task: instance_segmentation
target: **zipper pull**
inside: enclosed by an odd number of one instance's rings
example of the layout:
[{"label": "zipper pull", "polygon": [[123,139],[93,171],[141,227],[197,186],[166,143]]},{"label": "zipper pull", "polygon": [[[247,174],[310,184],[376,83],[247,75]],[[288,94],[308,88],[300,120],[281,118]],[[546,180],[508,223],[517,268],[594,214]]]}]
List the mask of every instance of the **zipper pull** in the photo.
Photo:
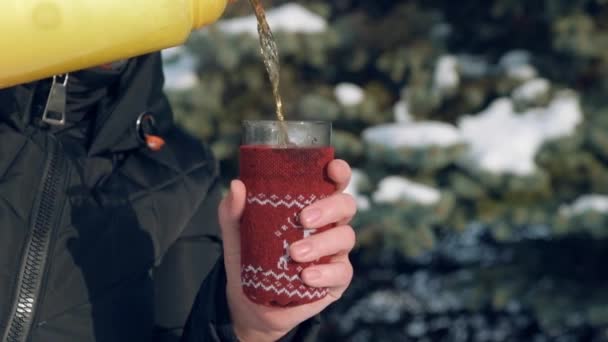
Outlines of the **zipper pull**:
[{"label": "zipper pull", "polygon": [[67,96],[67,86],[69,77],[69,73],[64,75],[57,75],[53,76],[53,80],[45,108],[42,117],[42,121],[48,124],[56,126],[61,126],[65,125]]}]

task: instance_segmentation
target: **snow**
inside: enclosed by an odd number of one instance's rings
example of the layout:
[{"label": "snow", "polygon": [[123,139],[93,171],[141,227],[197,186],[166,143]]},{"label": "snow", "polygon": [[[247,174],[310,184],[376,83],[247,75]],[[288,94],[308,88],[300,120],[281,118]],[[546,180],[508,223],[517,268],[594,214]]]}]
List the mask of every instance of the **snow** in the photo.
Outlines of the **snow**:
[{"label": "snow", "polygon": [[537,76],[537,70],[533,66],[529,65],[521,65],[515,66],[507,69],[507,77],[520,81],[525,81],[533,78]]},{"label": "snow", "polygon": [[460,82],[460,77],[458,71],[458,60],[455,56],[449,55],[444,55],[439,58],[436,67],[434,74],[434,87],[441,93],[448,92],[455,89],[459,86]]},{"label": "snow", "polygon": [[[308,34],[325,32],[328,26],[327,21],[322,17],[295,3],[289,3],[270,9],[266,13],[266,17],[269,25],[273,32],[304,33]],[[247,16],[224,20],[217,23],[217,27],[225,33],[232,34],[240,34],[245,33],[258,37],[257,25],[257,21],[254,15]]]},{"label": "snow", "polygon": [[463,54],[458,56],[458,62],[459,70],[462,76],[472,78],[479,78],[484,76],[488,74],[491,68],[487,60],[481,57],[473,55]]},{"label": "snow", "polygon": [[352,174],[351,179],[348,185],[344,191],[344,193],[349,194],[355,198],[357,205],[357,209],[364,211],[370,209],[370,202],[368,197],[360,194],[359,188],[361,184],[368,182],[368,178],[366,174],[362,171],[358,169],[352,169]]},{"label": "snow", "polygon": [[393,108],[395,121],[399,123],[408,123],[413,121],[413,119],[411,115],[409,110],[409,106],[406,100],[399,100],[394,106],[394,110]]},{"label": "snow", "polygon": [[367,128],[363,133],[363,138],[365,142],[379,145],[390,148],[413,147],[417,148],[422,147],[434,146],[447,147],[464,142],[456,127],[447,123],[431,121],[420,122],[387,124]]},{"label": "snow", "polygon": [[499,62],[499,66],[506,72],[507,76],[513,79],[521,81],[525,81],[533,78],[537,76],[537,72],[535,68],[531,65],[531,55],[528,51],[522,50],[514,50],[509,52],[502,56]]},{"label": "snow", "polygon": [[440,191],[436,189],[423,184],[413,182],[403,177],[397,176],[389,176],[380,181],[378,189],[373,195],[374,202],[379,203],[394,203],[403,200],[414,202],[423,205],[435,205],[440,199],[441,195]]},{"label": "snow", "polygon": [[164,62],[163,68],[165,77],[165,90],[184,90],[189,89],[195,86],[199,83],[199,79],[195,71],[196,67],[196,58],[185,49],[184,45],[163,50],[162,55]]},{"label": "snow", "polygon": [[527,81],[518,87],[513,91],[512,96],[514,100],[519,101],[530,102],[542,97],[548,95],[550,90],[551,86],[548,80],[541,78],[535,78]]},{"label": "snow", "polygon": [[470,157],[480,168],[490,172],[499,173],[512,173],[518,175],[527,175],[532,173],[537,169],[533,159],[538,150],[545,141],[568,135],[572,133],[583,118],[578,98],[570,92],[564,92],[557,95],[546,108],[537,108],[521,113],[515,113],[513,103],[510,99],[503,98],[496,100],[485,110],[475,116],[464,116],[459,123],[460,132],[470,146]]},{"label": "snow", "polygon": [[354,106],[358,105],[364,100],[365,94],[362,88],[355,84],[349,83],[339,83],[335,88],[334,92],[337,99],[342,105],[347,107]]},{"label": "snow", "polygon": [[570,205],[564,205],[560,207],[560,213],[567,216],[571,216],[591,211],[606,214],[608,214],[608,195],[590,194],[588,195],[584,195],[580,197]]},{"label": "snow", "polygon": [[179,58],[185,51],[185,50],[184,46],[180,45],[162,50],[162,57],[164,61],[169,60],[175,58]]},{"label": "snow", "polygon": [[431,29],[431,36],[437,39],[445,39],[449,37],[452,34],[453,30],[452,26],[450,24],[443,22],[444,23],[435,24]]},{"label": "snow", "polygon": [[499,65],[504,68],[508,68],[510,67],[529,64],[531,59],[531,53],[525,50],[511,50],[502,56],[499,61]]}]

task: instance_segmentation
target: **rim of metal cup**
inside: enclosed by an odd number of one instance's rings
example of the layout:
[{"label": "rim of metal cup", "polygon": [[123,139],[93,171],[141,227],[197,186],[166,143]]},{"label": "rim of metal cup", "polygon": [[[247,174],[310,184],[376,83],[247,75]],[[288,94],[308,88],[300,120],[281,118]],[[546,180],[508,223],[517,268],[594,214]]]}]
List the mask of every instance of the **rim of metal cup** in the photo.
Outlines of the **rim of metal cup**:
[{"label": "rim of metal cup", "polygon": [[313,142],[309,144],[301,143],[296,143],[296,147],[322,147],[331,146],[333,129],[331,121],[315,120],[285,120],[285,121],[266,119],[250,119],[242,121],[242,138],[241,145],[264,145],[279,146],[278,143],[255,141],[247,141],[245,132],[247,127],[251,128],[256,127],[262,128],[267,127],[278,127],[282,123],[286,124],[288,128],[297,127],[319,127],[327,130],[325,137],[317,137],[321,141],[318,143]]}]

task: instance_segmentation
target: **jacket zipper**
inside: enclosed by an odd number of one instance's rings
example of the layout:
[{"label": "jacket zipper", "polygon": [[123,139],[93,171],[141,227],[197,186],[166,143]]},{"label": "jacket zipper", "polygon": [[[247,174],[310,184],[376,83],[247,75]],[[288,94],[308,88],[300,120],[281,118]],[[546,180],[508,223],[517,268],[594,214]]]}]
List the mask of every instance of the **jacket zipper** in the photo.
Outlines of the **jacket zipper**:
[{"label": "jacket zipper", "polygon": [[61,126],[65,125],[66,119],[67,97],[67,90],[69,79],[69,73],[67,74],[57,75],[53,76],[50,90],[42,117],[42,121],[53,126]]},{"label": "jacket zipper", "polygon": [[60,192],[64,178],[63,161],[56,141],[50,141],[50,151],[47,158],[43,175],[40,194],[35,205],[31,231],[27,240],[22,261],[16,289],[15,299],[5,333],[2,342],[25,342],[28,337],[35,315],[49,250],[54,224],[61,211],[60,202]]}]

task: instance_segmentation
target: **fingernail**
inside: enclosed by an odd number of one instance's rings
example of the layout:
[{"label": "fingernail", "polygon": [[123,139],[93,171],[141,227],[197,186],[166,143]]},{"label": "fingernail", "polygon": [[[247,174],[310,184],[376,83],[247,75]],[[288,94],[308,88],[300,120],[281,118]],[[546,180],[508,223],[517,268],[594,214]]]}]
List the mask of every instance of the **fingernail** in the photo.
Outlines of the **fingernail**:
[{"label": "fingernail", "polygon": [[306,224],[312,224],[314,223],[320,218],[322,213],[320,209],[318,209],[314,208],[314,209],[305,210],[302,214],[301,221]]},{"label": "fingernail", "polygon": [[236,184],[236,180],[232,180],[230,184],[230,194],[234,193],[235,191]]},{"label": "fingernail", "polygon": [[321,272],[320,272],[316,270],[309,270],[307,271],[306,272],[306,279],[310,281],[315,281],[321,278]]},{"label": "fingernail", "polygon": [[302,257],[304,257],[312,251],[312,245],[308,242],[298,242],[293,245],[294,252],[297,256]]}]

